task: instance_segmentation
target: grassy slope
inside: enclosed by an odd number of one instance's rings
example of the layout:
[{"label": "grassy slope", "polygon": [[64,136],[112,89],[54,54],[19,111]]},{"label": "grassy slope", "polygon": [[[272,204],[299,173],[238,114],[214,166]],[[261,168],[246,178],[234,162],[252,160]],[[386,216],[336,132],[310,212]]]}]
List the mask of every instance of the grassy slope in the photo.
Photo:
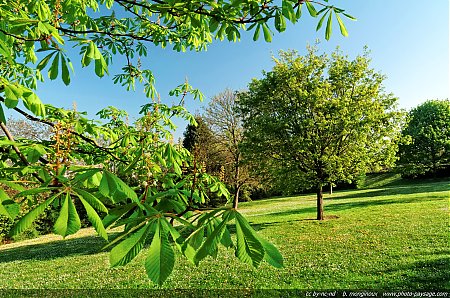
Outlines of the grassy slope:
[{"label": "grassy slope", "polygon": [[[450,252],[448,240],[448,223],[450,188],[449,182],[436,182],[354,191],[335,192],[332,196],[326,196],[325,215],[339,217],[319,222],[311,219],[315,216],[315,196],[307,196],[273,199],[242,204],[241,209],[261,235],[276,245],[285,257],[285,269],[275,269],[264,263],[258,270],[239,262],[230,251],[223,249],[217,261],[211,258],[202,262],[198,268],[178,257],[174,273],[164,285],[165,288],[242,288],[259,289],[263,288],[329,289],[450,290]],[[156,287],[147,279],[142,263],[145,258],[145,251],[126,267],[110,269],[108,263],[108,252],[97,252],[104,243],[88,228],[64,241],[59,237],[51,235],[32,240],[0,246],[0,288],[152,288]]]}]

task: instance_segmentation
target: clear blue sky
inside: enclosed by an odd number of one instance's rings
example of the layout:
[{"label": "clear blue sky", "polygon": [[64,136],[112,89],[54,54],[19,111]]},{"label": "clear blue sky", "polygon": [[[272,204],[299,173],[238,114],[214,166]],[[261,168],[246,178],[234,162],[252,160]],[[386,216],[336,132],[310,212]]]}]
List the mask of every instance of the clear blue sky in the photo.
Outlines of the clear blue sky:
[{"label": "clear blue sky", "polygon": [[[227,88],[237,90],[245,88],[252,78],[261,76],[262,70],[269,70],[274,66],[270,56],[280,50],[295,49],[304,54],[307,44],[313,44],[317,38],[322,39],[318,51],[330,53],[338,46],[352,57],[362,52],[366,44],[371,51],[372,67],[389,77],[385,82],[386,91],[394,93],[399,99],[400,108],[409,109],[428,99],[449,98],[449,0],[436,0],[427,2],[404,0],[387,1],[371,0],[332,0],[329,2],[344,9],[359,20],[355,22],[346,20],[349,37],[341,37],[336,21],[331,41],[325,41],[323,31],[316,33],[315,28],[318,20],[310,17],[305,13],[302,20],[294,26],[289,26],[285,32],[275,35],[271,43],[263,41],[253,42],[251,35],[244,34],[239,43],[215,41],[206,52],[193,52],[179,53],[150,46],[149,56],[143,60],[143,65],[154,72],[156,79],[156,87],[163,101],[169,104],[177,101],[168,97],[168,91],[183,82],[187,76],[191,85],[201,90],[207,97],[203,103],[188,101],[187,106],[191,112],[201,111],[201,107],[208,103],[209,98]],[[110,105],[127,110],[132,118],[136,117],[140,105],[148,102],[141,89],[134,92],[127,92],[120,86],[115,86],[112,82],[112,77],[96,78],[92,69],[81,69],[79,61],[74,63],[76,69],[70,87],[64,86],[61,81],[47,82],[39,87],[38,94],[44,102],[68,108],[76,101],[79,111],[87,111],[91,117],[101,108]],[[178,122],[180,127],[175,137],[180,137],[186,123]]]}]

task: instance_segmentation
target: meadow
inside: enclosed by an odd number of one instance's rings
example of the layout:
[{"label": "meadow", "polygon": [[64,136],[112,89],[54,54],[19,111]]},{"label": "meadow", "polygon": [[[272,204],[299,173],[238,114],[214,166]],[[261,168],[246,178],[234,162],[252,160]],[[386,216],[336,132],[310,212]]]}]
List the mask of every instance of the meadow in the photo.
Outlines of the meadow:
[{"label": "meadow", "polygon": [[[265,263],[256,269],[239,262],[232,252],[223,248],[217,259],[207,258],[196,267],[178,255],[175,271],[161,288],[168,289],[248,289],[357,290],[392,291],[415,290],[450,291],[450,256],[448,226],[450,187],[449,181],[425,181],[410,183],[375,184],[376,188],[357,190],[336,191],[331,195],[325,195],[325,221],[315,221],[315,195],[307,195],[269,199],[240,204],[240,209],[258,233],[276,245],[284,257],[285,268],[277,269]],[[85,229],[63,240],[60,236],[52,235],[0,246],[0,289],[144,289],[157,288],[147,277],[143,265],[146,248],[138,257],[125,267],[109,268],[108,251],[99,251],[106,243],[90,229]]]}]

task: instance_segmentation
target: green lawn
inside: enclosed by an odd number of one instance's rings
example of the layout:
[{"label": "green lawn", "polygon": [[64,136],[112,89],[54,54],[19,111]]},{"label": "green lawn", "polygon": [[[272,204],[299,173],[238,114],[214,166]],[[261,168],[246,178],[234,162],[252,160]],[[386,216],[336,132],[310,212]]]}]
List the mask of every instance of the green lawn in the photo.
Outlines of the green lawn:
[{"label": "green lawn", "polygon": [[[336,192],[325,196],[325,215],[328,219],[321,222],[315,221],[315,199],[313,195],[273,199],[241,204],[241,210],[260,234],[278,247],[285,259],[285,269],[275,269],[264,263],[257,270],[239,262],[230,250],[223,249],[217,260],[209,258],[196,267],[179,257],[174,273],[162,287],[179,289],[206,288],[273,289],[303,289],[326,290],[334,289],[395,290],[450,290],[450,256],[448,226],[449,213],[450,183],[443,181],[390,186],[374,189]],[[104,244],[103,240],[95,236],[91,229],[85,229],[63,241],[59,236],[49,235],[36,239],[0,246],[0,288],[34,289],[39,288],[102,288],[106,289],[129,288],[156,288],[146,277],[144,266],[145,251],[125,267],[109,269],[108,252],[97,252]]]}]

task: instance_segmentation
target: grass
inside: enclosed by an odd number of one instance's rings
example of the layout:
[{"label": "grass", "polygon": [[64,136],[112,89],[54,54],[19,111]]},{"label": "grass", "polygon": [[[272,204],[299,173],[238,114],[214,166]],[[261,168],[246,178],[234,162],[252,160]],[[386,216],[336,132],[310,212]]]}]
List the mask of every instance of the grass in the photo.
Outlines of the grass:
[{"label": "grass", "polygon": [[[335,192],[325,197],[325,214],[329,219],[320,222],[312,220],[315,216],[315,199],[313,195],[272,199],[241,204],[241,210],[259,233],[278,247],[285,259],[285,269],[275,269],[264,263],[257,269],[241,263],[235,258],[231,250],[222,249],[217,260],[208,257],[197,268],[178,256],[175,271],[162,288],[177,289],[303,289],[326,290],[334,289],[347,290],[433,290],[450,290],[450,254],[448,232],[450,185],[447,181],[388,186],[382,188]],[[108,252],[98,252],[105,242],[95,235],[92,229],[85,229],[63,241],[59,236],[49,235],[31,240],[0,246],[0,289],[24,289],[49,288],[121,289],[125,288],[142,289],[157,288],[148,279],[142,264],[145,259],[145,251],[125,267],[110,269],[108,261]]]}]

